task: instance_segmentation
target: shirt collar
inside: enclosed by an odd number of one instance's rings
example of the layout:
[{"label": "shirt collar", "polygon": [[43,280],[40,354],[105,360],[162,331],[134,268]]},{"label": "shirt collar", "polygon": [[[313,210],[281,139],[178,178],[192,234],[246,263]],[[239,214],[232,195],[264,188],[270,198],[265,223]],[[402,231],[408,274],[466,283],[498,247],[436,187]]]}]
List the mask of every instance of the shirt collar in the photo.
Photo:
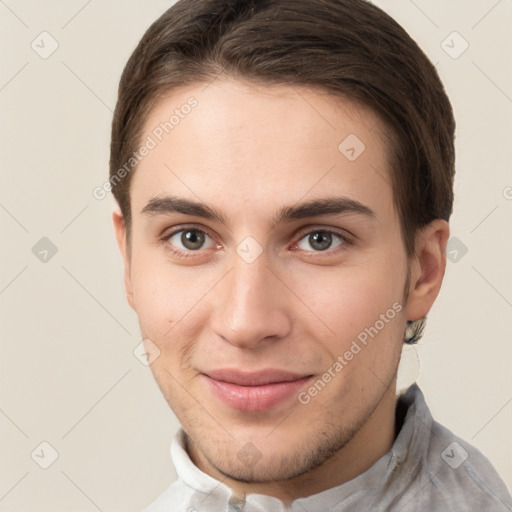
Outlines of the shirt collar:
[{"label": "shirt collar", "polygon": [[[401,410],[406,412],[403,423],[390,451],[380,458],[365,472],[353,479],[340,485],[311,496],[295,500],[292,507],[287,507],[279,500],[273,497],[250,493],[246,498],[245,507],[251,510],[264,510],[268,512],[307,510],[313,512],[330,509],[346,499],[355,504],[369,493],[369,485],[379,481],[378,489],[370,489],[375,493],[372,498],[378,501],[392,499],[392,495],[397,495],[409,482],[427,451],[433,420],[420,389],[415,383],[397,398],[397,418]],[[201,471],[191,460],[186,450],[186,438],[184,430],[180,429],[173,439],[171,446],[171,455],[179,480],[194,491],[198,503],[202,501],[206,504],[215,503],[223,507],[231,503],[231,511],[245,511],[243,499],[234,496],[230,488],[221,482]]]}]

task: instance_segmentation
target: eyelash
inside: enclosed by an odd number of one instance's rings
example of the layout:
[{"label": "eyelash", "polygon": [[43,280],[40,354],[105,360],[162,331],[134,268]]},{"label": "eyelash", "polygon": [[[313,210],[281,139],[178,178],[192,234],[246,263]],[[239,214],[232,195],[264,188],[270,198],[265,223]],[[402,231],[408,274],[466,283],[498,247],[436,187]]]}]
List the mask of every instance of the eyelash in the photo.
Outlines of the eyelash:
[{"label": "eyelash", "polygon": [[[333,235],[339,237],[343,242],[333,249],[328,249],[325,251],[306,251],[298,250],[309,257],[322,257],[323,254],[327,254],[330,256],[339,252],[345,250],[345,246],[353,245],[353,241],[349,236],[330,229],[320,227],[314,228],[310,228],[310,227],[301,231],[295,236],[298,237],[297,241],[292,245],[295,246],[307,235],[320,232]],[[169,243],[169,238],[175,234],[189,230],[200,232],[208,236],[213,240],[214,236],[205,229],[194,226],[181,225],[165,232],[161,237],[161,241],[166,249],[179,256],[184,258],[193,257],[200,253],[202,249],[195,251],[185,251],[176,248]]]},{"label": "eyelash", "polygon": [[168,250],[173,254],[177,255],[184,258],[195,257],[202,250],[192,251],[184,251],[173,246],[169,242],[169,238],[174,235],[181,232],[191,231],[195,231],[200,232],[206,235],[212,239],[214,238],[212,234],[206,230],[192,225],[181,225],[167,231],[162,235],[161,240],[163,243],[166,250]]}]

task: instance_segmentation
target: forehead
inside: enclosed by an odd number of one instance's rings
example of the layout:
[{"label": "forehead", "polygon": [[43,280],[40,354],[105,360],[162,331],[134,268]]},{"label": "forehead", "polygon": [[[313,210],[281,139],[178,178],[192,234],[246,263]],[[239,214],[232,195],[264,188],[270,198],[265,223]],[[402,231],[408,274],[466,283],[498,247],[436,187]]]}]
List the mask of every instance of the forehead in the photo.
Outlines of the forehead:
[{"label": "forehead", "polygon": [[271,214],[279,204],[336,194],[372,204],[372,209],[383,212],[392,209],[387,145],[384,125],[378,117],[366,108],[323,91],[288,85],[263,86],[230,79],[223,79],[175,90],[156,105],[146,120],[141,143],[151,140],[152,148],[139,164],[131,183],[132,210],[137,214],[152,196],[166,194],[210,202],[222,209],[256,207]]}]

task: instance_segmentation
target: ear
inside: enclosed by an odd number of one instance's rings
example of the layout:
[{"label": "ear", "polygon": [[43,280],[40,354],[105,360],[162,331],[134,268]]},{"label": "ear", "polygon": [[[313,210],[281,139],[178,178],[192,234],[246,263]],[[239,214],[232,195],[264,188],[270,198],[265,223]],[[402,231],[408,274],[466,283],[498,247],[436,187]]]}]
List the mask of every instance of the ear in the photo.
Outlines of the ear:
[{"label": "ear", "polygon": [[450,231],[448,222],[441,219],[436,219],[426,226],[418,233],[416,241],[416,254],[410,266],[411,276],[409,291],[409,296],[406,309],[406,318],[413,321],[425,317],[431,308],[440,291],[446,267],[446,247]]},{"label": "ear", "polygon": [[132,285],[131,272],[131,261],[130,252],[127,247],[126,230],[125,220],[119,208],[117,206],[113,211],[112,216],[117,243],[123,259],[124,269],[124,282],[127,299],[131,307],[135,310]]}]

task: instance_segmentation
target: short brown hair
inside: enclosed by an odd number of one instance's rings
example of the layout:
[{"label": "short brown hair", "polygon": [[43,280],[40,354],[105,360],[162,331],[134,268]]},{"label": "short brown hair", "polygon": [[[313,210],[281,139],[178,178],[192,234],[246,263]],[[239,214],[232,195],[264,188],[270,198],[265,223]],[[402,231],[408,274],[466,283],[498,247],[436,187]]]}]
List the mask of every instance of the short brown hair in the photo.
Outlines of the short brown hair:
[{"label": "short brown hair", "polygon": [[180,0],[149,27],[128,61],[121,77],[118,99],[113,118],[110,163],[110,181],[114,195],[122,211],[129,237],[131,220],[129,188],[135,165],[119,179],[119,170],[125,166],[139,146],[145,121],[156,101],[174,88],[210,81],[221,74],[261,83],[299,85],[320,88],[334,95],[354,100],[371,109],[386,123],[393,143],[390,150],[390,179],[407,256],[414,255],[416,231],[436,218],[449,219],[453,208],[454,150],[455,123],[451,106],[434,66],[401,26],[379,8],[364,0]]}]

